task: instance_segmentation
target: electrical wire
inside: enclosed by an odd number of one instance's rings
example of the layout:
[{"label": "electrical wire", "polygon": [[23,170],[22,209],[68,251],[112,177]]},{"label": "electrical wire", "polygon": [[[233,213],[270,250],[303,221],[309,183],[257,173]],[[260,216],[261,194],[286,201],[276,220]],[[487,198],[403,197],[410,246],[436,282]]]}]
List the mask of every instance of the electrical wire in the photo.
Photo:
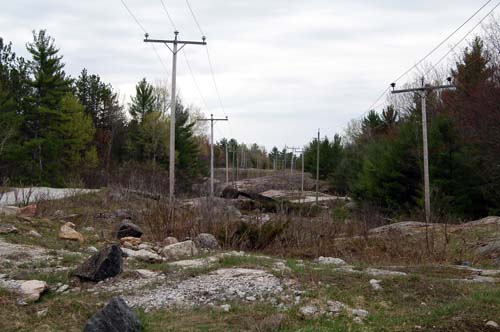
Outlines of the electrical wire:
[{"label": "electrical wire", "polygon": [[194,21],[198,28],[202,36],[205,36],[205,34],[202,29],[200,24],[199,23],[198,19],[197,19],[195,14],[189,2],[189,0],[186,0],[186,3],[191,14],[194,20]]},{"label": "electrical wire", "polygon": [[454,51],[454,49],[460,45],[477,27],[483,23],[485,19],[489,17],[500,5],[500,0],[481,20],[474,25],[472,29],[467,32],[453,47],[440,58],[426,74],[427,74],[431,71],[436,69],[436,68],[450,53]]},{"label": "electrical wire", "polygon": [[176,30],[177,30],[176,26],[166,6],[163,0],[160,0],[165,13],[166,13],[167,16],[171,24],[175,31]]},{"label": "electrical wire", "polygon": [[[147,34],[147,31],[130,9],[127,5],[124,0],[120,0],[122,4],[126,10],[133,19],[144,34]],[[170,74],[167,68],[157,50],[154,44],[150,44],[163,68],[167,74],[167,75],[171,75]]]}]

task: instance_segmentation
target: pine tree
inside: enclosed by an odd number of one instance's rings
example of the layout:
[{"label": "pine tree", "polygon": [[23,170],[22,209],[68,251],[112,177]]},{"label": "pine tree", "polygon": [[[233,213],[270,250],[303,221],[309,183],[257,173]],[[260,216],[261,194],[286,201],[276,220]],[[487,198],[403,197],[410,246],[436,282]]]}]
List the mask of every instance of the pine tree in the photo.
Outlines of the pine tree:
[{"label": "pine tree", "polygon": [[132,97],[132,101],[130,105],[129,111],[134,120],[141,124],[146,114],[155,110],[155,106],[156,104],[154,90],[153,86],[147,82],[144,77],[136,86],[136,96]]}]

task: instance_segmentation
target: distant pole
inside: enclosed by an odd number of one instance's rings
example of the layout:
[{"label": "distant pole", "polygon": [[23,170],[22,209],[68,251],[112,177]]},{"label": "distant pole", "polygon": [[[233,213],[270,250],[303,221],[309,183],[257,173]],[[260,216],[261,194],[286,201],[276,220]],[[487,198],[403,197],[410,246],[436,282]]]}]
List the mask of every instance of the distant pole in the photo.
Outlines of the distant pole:
[{"label": "distant pole", "polygon": [[[404,93],[413,92],[422,92],[421,97],[421,107],[423,146],[424,182],[425,217],[426,219],[426,223],[430,223],[431,219],[430,185],[429,164],[428,141],[427,119],[426,104],[427,94],[432,91],[445,89],[456,88],[456,86],[452,84],[435,86],[432,86],[428,84],[425,84],[425,79],[426,78],[422,77],[422,87],[418,88],[407,89],[399,90],[394,90],[396,84],[392,83],[391,85],[393,89],[392,94]],[[448,82],[451,83],[451,78],[447,78]]]},{"label": "distant pole", "polygon": [[316,163],[317,161],[316,170],[316,205],[320,204],[319,203],[319,174],[320,156],[320,129],[318,129],[317,144],[317,158]]},{"label": "distant pole", "polygon": [[[228,121],[228,117],[221,119],[215,119],[212,114],[211,114],[209,119],[198,119],[198,121],[210,121],[211,125],[211,131],[210,144],[211,148],[210,155],[210,198],[212,198],[213,200],[214,194],[214,122],[219,121]],[[226,160],[226,166],[227,164],[227,158]]]},{"label": "distant pole", "polygon": [[301,153],[302,153],[301,157],[302,161],[301,180],[301,190],[303,194],[304,190],[304,152],[302,149]]},{"label": "distant pole", "polygon": [[[171,103],[170,126],[169,169],[169,197],[171,201],[174,199],[175,191],[175,123],[176,101],[176,82],[177,60],[177,53],[187,45],[206,45],[206,38],[202,36],[202,42],[190,41],[184,41],[178,40],[179,31],[174,31],[174,40],[162,40],[148,39],[149,35],[146,32],[144,42],[159,43],[165,44],[169,48],[173,55],[172,68],[172,72]],[[170,48],[169,44],[174,46]],[[180,43],[180,48],[177,47]]]},{"label": "distant pole", "polygon": [[228,143],[226,139],[225,148],[225,153],[226,171],[226,184],[229,184],[229,168],[228,151]]}]

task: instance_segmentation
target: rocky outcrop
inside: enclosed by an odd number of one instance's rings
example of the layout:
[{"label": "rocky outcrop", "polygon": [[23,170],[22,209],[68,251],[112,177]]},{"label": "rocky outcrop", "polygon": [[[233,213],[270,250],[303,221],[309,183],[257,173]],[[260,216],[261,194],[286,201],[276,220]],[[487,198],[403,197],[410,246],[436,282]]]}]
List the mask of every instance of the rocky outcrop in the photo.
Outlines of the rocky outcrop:
[{"label": "rocky outcrop", "polygon": [[123,261],[121,248],[117,245],[108,246],[92,256],[75,270],[74,275],[85,281],[91,281],[98,282],[115,276],[122,272],[122,267]]},{"label": "rocky outcrop", "polygon": [[140,238],[143,234],[143,232],[141,228],[129,220],[123,220],[120,224],[118,228],[117,234],[117,238],[120,239],[124,237],[131,237]]},{"label": "rocky outcrop", "polygon": [[0,234],[6,234],[17,233],[18,231],[18,230],[15,226],[8,224],[0,224]]},{"label": "rocky outcrop", "polygon": [[142,324],[137,316],[121,297],[116,297],[111,299],[109,303],[100,311],[93,315],[84,327],[84,332],[139,332],[143,330]]},{"label": "rocky outcrop", "polygon": [[342,266],[346,265],[346,262],[340,258],[326,257],[321,256],[315,260],[316,263],[323,264],[329,264],[337,266]]},{"label": "rocky outcrop", "polygon": [[75,225],[75,224],[68,222],[61,226],[59,233],[59,238],[62,239],[66,240],[77,241],[81,244],[83,244],[84,240],[84,239],[83,235],[74,229]]},{"label": "rocky outcrop", "polygon": [[160,262],[163,261],[163,258],[157,254],[149,250],[143,249],[137,250],[133,250],[126,248],[122,248],[122,252],[128,257],[134,258],[138,260],[150,263]]},{"label": "rocky outcrop", "polygon": [[177,259],[185,257],[190,257],[198,254],[198,250],[194,242],[190,240],[181,242],[164,247],[159,253],[167,259]]},{"label": "rocky outcrop", "polygon": [[162,242],[163,247],[164,246],[168,246],[174,244],[179,243],[178,239],[174,237],[169,237],[165,238]]}]

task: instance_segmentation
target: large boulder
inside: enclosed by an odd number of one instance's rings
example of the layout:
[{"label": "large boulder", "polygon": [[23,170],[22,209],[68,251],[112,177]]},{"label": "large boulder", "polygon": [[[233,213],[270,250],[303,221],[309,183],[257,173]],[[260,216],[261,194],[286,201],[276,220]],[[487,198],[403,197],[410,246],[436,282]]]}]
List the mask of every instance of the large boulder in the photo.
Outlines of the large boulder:
[{"label": "large boulder", "polygon": [[497,238],[481,244],[479,247],[477,247],[475,251],[477,255],[487,258],[496,258],[500,257],[500,239]]},{"label": "large boulder", "polygon": [[77,268],[74,273],[78,277],[83,280],[98,282],[115,276],[122,272],[123,259],[122,258],[122,251],[118,245],[111,245],[95,254],[79,266]]},{"label": "large boulder", "polygon": [[84,328],[84,332],[139,332],[143,330],[142,324],[137,316],[121,297],[113,297],[110,301],[104,308],[93,315],[86,324]]},{"label": "large boulder", "polygon": [[185,257],[190,257],[198,254],[198,250],[194,242],[190,240],[181,242],[164,247],[160,252],[161,255],[168,259],[177,259]]},{"label": "large boulder", "polygon": [[211,234],[205,233],[201,233],[196,237],[195,242],[198,248],[210,251],[220,249],[220,246],[216,238]]},{"label": "large boulder", "polygon": [[13,206],[0,206],[0,215],[13,216],[17,215],[19,213],[20,209],[19,207]]},{"label": "large boulder", "polygon": [[85,241],[83,235],[74,229],[75,225],[75,224],[68,222],[61,226],[59,233],[59,238],[62,239],[66,240],[77,241],[81,244]]},{"label": "large boulder", "polygon": [[168,246],[174,244],[179,243],[178,239],[174,237],[166,237],[162,242],[161,244],[164,246]]},{"label": "large boulder", "polygon": [[29,280],[31,281],[26,281],[21,284],[20,287],[20,291],[22,296],[22,300],[26,302],[34,302],[38,300],[43,292],[44,292],[48,289],[48,285],[45,281],[33,280]]},{"label": "large boulder", "polygon": [[120,239],[124,237],[131,237],[140,238],[143,234],[143,232],[141,228],[129,220],[123,220],[120,224],[118,228],[117,234],[117,238]]}]

